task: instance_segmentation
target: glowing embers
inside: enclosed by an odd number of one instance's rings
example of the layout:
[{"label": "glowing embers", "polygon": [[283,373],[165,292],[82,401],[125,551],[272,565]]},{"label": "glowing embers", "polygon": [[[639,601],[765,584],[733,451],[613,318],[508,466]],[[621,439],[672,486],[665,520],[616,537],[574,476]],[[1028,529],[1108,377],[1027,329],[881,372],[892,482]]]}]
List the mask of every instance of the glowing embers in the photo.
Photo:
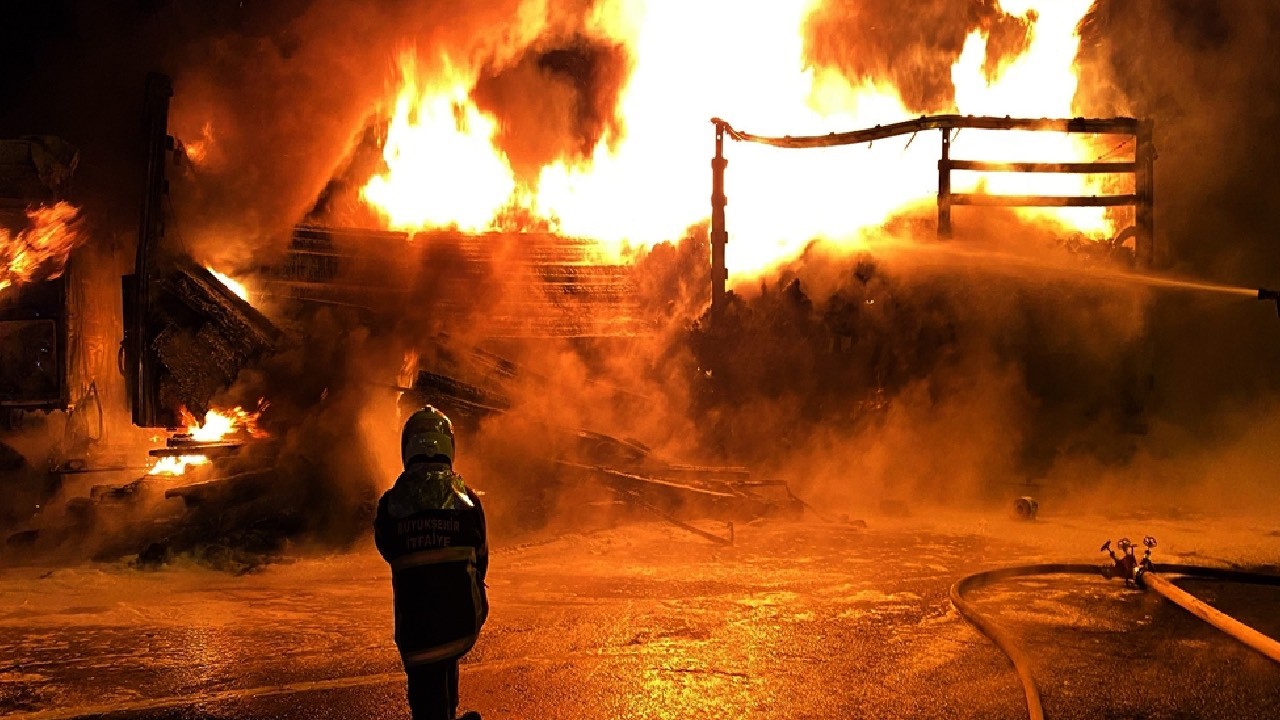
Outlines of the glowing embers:
[{"label": "glowing embers", "polygon": [[28,227],[16,233],[0,227],[0,290],[35,280],[55,279],[64,271],[71,251],[84,240],[78,228],[79,209],[65,202],[59,202],[52,205],[36,207],[26,211]]}]

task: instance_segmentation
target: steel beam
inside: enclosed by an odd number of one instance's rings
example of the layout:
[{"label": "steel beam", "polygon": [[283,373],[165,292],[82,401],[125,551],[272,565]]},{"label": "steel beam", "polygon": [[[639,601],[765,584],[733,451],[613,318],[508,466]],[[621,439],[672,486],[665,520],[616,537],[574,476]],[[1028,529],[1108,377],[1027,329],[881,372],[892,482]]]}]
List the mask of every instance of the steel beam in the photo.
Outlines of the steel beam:
[{"label": "steel beam", "polygon": [[948,164],[951,170],[986,172],[1050,173],[1095,174],[1133,173],[1137,168],[1137,162],[1080,162],[1058,163],[1030,162],[994,162],[963,160],[951,160]]},{"label": "steel beam", "polygon": [[995,195],[972,193],[957,193],[950,196],[950,200],[953,205],[997,207],[1111,207],[1133,205],[1139,200],[1137,195],[1071,196],[1008,195]]}]

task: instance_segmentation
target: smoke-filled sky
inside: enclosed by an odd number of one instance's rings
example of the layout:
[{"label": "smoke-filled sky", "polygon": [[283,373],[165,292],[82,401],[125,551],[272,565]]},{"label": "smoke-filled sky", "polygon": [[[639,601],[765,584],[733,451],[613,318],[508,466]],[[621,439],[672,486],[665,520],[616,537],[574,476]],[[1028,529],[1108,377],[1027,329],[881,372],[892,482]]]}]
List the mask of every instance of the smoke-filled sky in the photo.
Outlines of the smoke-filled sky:
[{"label": "smoke-filled sky", "polygon": [[[351,2],[344,0],[142,0],[106,4],[89,0],[17,0],[0,7],[0,137],[50,132],[83,149],[74,198],[103,230],[96,239],[127,253],[137,221],[143,159],[139,118],[145,73],[165,71],[176,83],[169,130],[190,147],[204,142],[208,155],[198,168],[175,176],[170,235],[210,258],[241,265],[270,261],[333,178],[343,174],[397,79],[397,58],[409,46],[420,50],[423,73],[431,74],[443,53],[476,65],[473,100],[500,121],[498,138],[518,175],[529,176],[551,159],[581,159],[598,142],[627,132],[612,107],[634,62],[626,49],[591,36],[592,3],[521,0]],[[1274,202],[1280,195],[1280,146],[1269,137],[1280,118],[1280,65],[1273,60],[1280,33],[1280,5],[1254,0],[1101,0],[1084,25],[1078,110],[1096,116],[1130,114],[1155,119],[1157,131],[1156,223],[1179,272],[1250,286],[1280,284],[1280,245],[1275,238]],[[906,465],[917,474],[934,473],[956,455],[973,455],[975,467],[1007,467],[1011,460],[998,444],[970,442],[975,417],[992,433],[1017,432],[1029,413],[1052,414],[1021,391],[1027,384],[1060,385],[1053,354],[1092,350],[1049,340],[1113,331],[1119,345],[1149,332],[1156,349],[1155,372],[1168,420],[1194,437],[1235,432],[1259,411],[1241,404],[1277,387],[1280,323],[1255,305],[1177,296],[1150,306],[1150,324],[1133,328],[1134,298],[1075,293],[1068,312],[1042,316],[1026,307],[1050,308],[1056,290],[1042,287],[1021,307],[977,289],[922,292],[944,303],[989,302],[992,312],[958,321],[982,341],[925,383],[902,383],[905,400],[884,427],[916,429],[860,458],[869,474],[875,462],[900,466],[912,439],[927,431],[952,438],[935,455]],[[986,63],[992,69],[1027,43],[1027,20],[1003,12],[996,0],[826,0],[807,22],[805,58],[852,79],[891,80],[910,112],[931,112],[950,105],[950,71],[968,32],[979,27],[990,33]],[[850,283],[804,261],[794,275],[820,287],[808,293],[819,310]],[[830,464],[851,446],[846,435],[818,439],[795,453]],[[1046,341],[1016,361],[1002,355],[1012,343]],[[715,418],[726,428],[747,427],[753,414]],[[920,283],[980,282],[968,271]],[[778,411],[778,395],[766,387],[755,399]],[[792,397],[795,415],[805,415],[810,398]],[[956,400],[934,413],[939,392]],[[681,353],[659,348],[651,357],[668,359]],[[905,262],[892,270],[900,280],[912,265]],[[664,366],[656,360],[648,374],[661,378]],[[744,321],[755,332],[783,332]],[[1084,365],[1108,356],[1099,350]]]}]

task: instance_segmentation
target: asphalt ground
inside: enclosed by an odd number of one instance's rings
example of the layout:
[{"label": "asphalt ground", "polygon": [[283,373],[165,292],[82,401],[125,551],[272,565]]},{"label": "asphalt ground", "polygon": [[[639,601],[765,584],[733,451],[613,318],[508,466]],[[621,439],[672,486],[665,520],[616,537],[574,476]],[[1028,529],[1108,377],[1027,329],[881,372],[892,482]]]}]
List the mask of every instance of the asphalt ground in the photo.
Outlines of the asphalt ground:
[{"label": "asphalt ground", "polygon": [[[479,643],[462,663],[461,704],[490,718],[1025,718],[1022,693],[1007,659],[949,606],[948,586],[967,573],[1000,566],[1038,562],[1097,562],[1102,539],[1153,534],[1160,539],[1156,560],[1251,567],[1280,564],[1280,523],[1263,518],[1191,518],[1174,521],[1047,517],[1030,524],[973,514],[869,519],[867,525],[765,520],[735,527],[733,546],[721,545],[664,523],[643,523],[495,549],[490,574],[491,617]],[[238,577],[181,562],[157,571],[136,571],[122,564],[0,570],[0,714],[18,720],[69,718],[406,718],[402,676],[392,641],[389,574],[370,545],[340,556],[299,551],[297,560]],[[1048,717],[1054,718],[1256,718],[1276,716],[1280,705],[1280,668],[1159,597],[1100,577],[1047,576],[1006,581],[972,593],[978,608],[1015,633],[1032,657]],[[1272,636],[1280,635],[1280,589],[1187,580],[1183,587]],[[728,535],[723,524],[699,523],[708,533]]]}]

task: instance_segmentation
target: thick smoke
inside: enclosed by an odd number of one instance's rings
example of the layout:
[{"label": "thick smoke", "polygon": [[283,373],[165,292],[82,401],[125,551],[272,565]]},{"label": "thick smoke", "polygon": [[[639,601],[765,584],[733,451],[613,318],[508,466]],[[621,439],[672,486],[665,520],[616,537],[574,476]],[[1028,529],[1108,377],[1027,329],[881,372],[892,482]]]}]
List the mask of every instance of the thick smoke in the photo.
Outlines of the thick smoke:
[{"label": "thick smoke", "polygon": [[993,78],[1004,60],[1018,56],[1028,44],[1030,20],[1005,14],[996,0],[927,0],[911,3],[909,9],[894,0],[827,0],[810,16],[806,30],[808,59],[818,67],[835,68],[852,81],[871,81],[896,87],[906,107],[915,113],[944,112],[955,106],[950,69],[961,53],[967,35],[981,29],[988,37],[985,71]]},{"label": "thick smoke", "polygon": [[478,80],[473,93],[477,107],[496,118],[499,129],[494,143],[505,153],[518,180],[534,186],[541,168],[558,160],[575,163],[589,159],[601,139],[611,148],[625,131],[616,112],[619,96],[629,65],[626,50],[622,46],[580,37],[542,42],[526,51],[513,66],[492,69]]},{"label": "thick smoke", "polygon": [[[1273,286],[1280,277],[1280,248],[1274,241],[1273,199],[1280,190],[1276,144],[1268,136],[1279,117],[1280,68],[1269,61],[1280,26],[1280,9],[1275,4],[1230,0],[1191,3],[1178,0],[1150,0],[1128,3],[1101,0],[1082,28],[1080,110],[1097,115],[1128,114],[1154,119],[1157,151],[1155,199],[1157,238],[1163,241],[1173,271],[1246,287]],[[1267,495],[1275,489],[1260,468],[1276,438],[1271,409],[1280,390],[1275,369],[1280,359],[1280,328],[1268,308],[1192,295],[1162,296],[1149,319],[1157,409],[1145,460],[1136,473],[1155,487],[1233,488],[1215,497]]]}]

